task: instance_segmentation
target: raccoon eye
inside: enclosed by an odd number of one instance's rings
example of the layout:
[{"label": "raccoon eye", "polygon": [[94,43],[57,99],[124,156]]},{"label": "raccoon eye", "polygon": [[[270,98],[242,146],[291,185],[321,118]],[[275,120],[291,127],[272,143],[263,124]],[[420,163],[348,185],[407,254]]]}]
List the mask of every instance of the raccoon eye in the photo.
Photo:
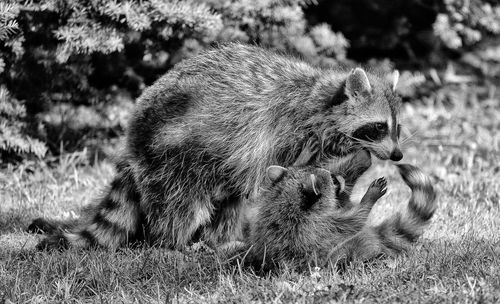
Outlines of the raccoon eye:
[{"label": "raccoon eye", "polygon": [[377,132],[382,133],[387,132],[387,124],[383,123],[375,123],[375,128]]},{"label": "raccoon eye", "polygon": [[375,141],[383,139],[388,133],[388,128],[387,123],[381,122],[377,122],[373,123],[370,123],[359,128],[355,131],[353,133],[353,137],[364,140],[373,141]]}]

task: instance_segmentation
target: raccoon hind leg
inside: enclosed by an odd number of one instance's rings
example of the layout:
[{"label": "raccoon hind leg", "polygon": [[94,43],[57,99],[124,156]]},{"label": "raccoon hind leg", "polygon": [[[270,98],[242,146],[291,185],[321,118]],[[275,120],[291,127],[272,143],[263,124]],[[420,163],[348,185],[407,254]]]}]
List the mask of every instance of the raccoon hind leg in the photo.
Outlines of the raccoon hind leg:
[{"label": "raccoon hind leg", "polygon": [[366,262],[376,258],[388,252],[373,229],[363,229],[354,235],[348,238],[331,249],[327,257],[327,261],[329,261],[340,264],[356,261]]},{"label": "raccoon hind leg", "polygon": [[243,226],[241,217],[242,215],[242,199],[240,195],[232,194],[218,201],[214,204],[216,207],[211,221],[204,227],[203,238],[211,246],[216,247],[243,239]]}]

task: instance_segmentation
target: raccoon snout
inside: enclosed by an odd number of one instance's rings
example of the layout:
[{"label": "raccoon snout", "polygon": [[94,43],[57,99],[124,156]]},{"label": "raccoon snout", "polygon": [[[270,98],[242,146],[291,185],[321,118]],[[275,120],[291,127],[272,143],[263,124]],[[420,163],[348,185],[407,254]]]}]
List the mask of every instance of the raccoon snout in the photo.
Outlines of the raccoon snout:
[{"label": "raccoon snout", "polygon": [[399,161],[403,158],[403,154],[401,150],[399,148],[395,148],[391,153],[390,158],[392,161]]}]

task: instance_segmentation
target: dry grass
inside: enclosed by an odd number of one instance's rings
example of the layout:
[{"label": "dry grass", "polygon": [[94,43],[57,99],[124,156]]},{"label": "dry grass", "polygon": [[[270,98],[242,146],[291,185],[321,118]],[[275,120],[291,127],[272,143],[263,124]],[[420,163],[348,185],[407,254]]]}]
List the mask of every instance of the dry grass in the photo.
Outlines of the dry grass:
[{"label": "dry grass", "polygon": [[[209,252],[177,253],[162,249],[125,249],[118,252],[109,252],[105,250],[70,251],[49,253],[33,251],[36,236],[25,234],[23,230],[32,218],[40,216],[72,218],[79,207],[86,204],[112,176],[113,167],[105,161],[91,166],[81,154],[64,155],[57,163],[27,163],[20,167],[0,171],[0,303],[96,302],[115,303],[199,302],[203,303],[236,302],[297,302],[302,303],[325,302],[482,302],[491,303],[500,301],[500,113],[498,99],[468,104],[456,102],[446,107],[437,105],[434,98],[419,106],[406,106],[403,112],[409,133],[417,132],[406,145],[404,162],[416,164],[432,176],[440,193],[438,211],[425,235],[408,255],[364,265],[352,266],[342,273],[329,269],[313,269],[305,274],[286,269],[271,274],[258,275],[247,269],[228,265]],[[391,164],[379,162],[359,185],[359,194],[372,179],[381,175],[389,176],[390,192],[374,209],[372,220],[377,222],[404,204],[409,196],[409,191],[400,180]]]}]

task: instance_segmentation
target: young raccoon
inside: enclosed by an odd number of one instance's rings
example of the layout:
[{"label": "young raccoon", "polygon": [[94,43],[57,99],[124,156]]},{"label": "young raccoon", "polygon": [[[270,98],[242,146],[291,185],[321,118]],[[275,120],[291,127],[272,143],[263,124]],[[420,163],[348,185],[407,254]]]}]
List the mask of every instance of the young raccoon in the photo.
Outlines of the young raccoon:
[{"label": "young raccoon", "polygon": [[304,167],[308,166],[312,163],[321,168],[328,170],[339,184],[340,189],[337,189],[337,205],[347,210],[353,207],[353,206],[350,196],[353,188],[357,181],[370,167],[372,163],[370,154],[366,149],[362,149],[356,152],[350,154],[344,157],[334,157],[323,163],[319,163],[316,161],[320,152],[320,143],[316,137],[310,137],[297,159],[293,165],[293,167]]},{"label": "young raccoon", "polygon": [[411,242],[415,242],[432,216],[435,210],[435,193],[429,178],[417,168],[407,164],[398,166],[401,175],[413,192],[405,214],[398,213],[376,226],[366,226],[367,216],[375,203],[385,192],[386,183],[384,178],[377,179],[371,184],[359,205],[355,206],[348,210],[336,208],[339,182],[328,171],[310,167],[302,168],[271,166],[267,171],[270,182],[265,183],[264,189],[249,214],[248,258],[256,265],[270,268],[283,262],[300,267],[310,264],[323,265],[343,259],[359,259],[365,261],[382,254],[391,254],[406,250]]},{"label": "young raccoon", "polygon": [[[272,164],[290,166],[310,137],[315,136],[321,140],[321,152],[316,160],[320,164],[331,158],[345,157],[364,149],[382,159],[400,160],[402,155],[398,142],[398,113],[400,99],[394,92],[398,74],[391,83],[384,77],[357,68],[352,71],[318,68],[298,59],[278,54],[259,47],[233,43],[212,49],[181,62],[145,91],[138,100],[136,109],[128,126],[126,151],[123,156],[129,169],[118,173],[110,190],[109,207],[105,201],[97,206],[95,213],[101,215],[88,218],[88,225],[69,231],[65,241],[74,244],[96,244],[109,247],[122,246],[139,234],[138,227],[145,227],[145,232],[150,242],[173,248],[183,248],[197,231],[203,230],[203,238],[214,245],[239,238],[237,227],[243,196],[255,196],[265,176],[266,168]],[[128,191],[138,192],[133,196],[128,195]],[[107,213],[124,215],[117,218]],[[145,222],[137,224],[140,218]]]}]

